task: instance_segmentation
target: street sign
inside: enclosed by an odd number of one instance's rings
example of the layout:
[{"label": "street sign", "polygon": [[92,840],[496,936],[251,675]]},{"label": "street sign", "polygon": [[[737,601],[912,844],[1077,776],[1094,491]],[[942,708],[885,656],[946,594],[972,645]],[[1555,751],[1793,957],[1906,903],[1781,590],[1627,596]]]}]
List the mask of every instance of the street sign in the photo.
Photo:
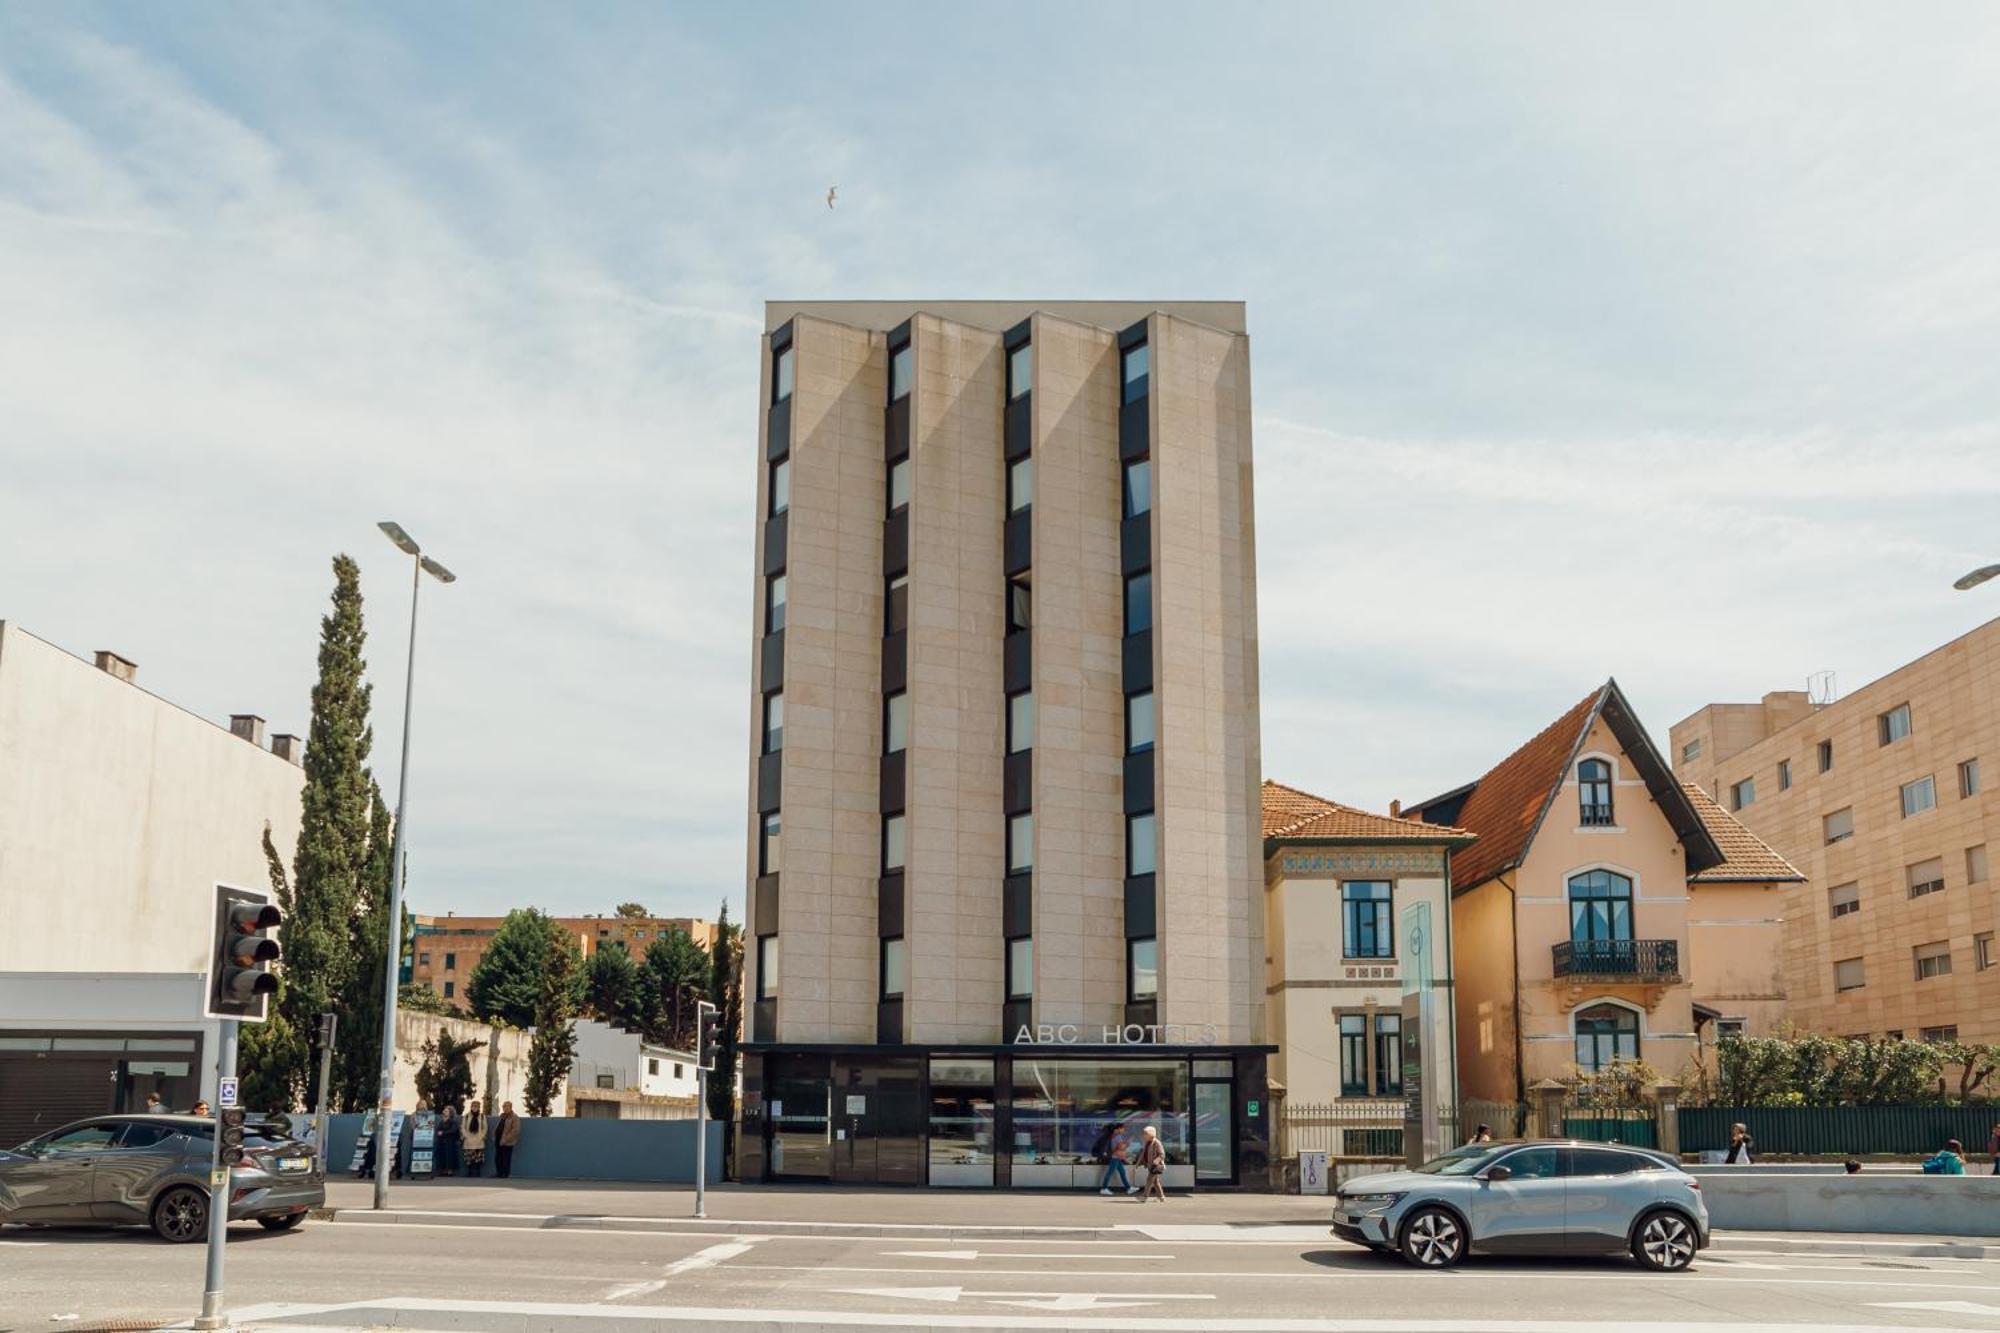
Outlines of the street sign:
[{"label": "street sign", "polygon": [[235,1077],[225,1077],[218,1080],[218,1103],[221,1108],[233,1108],[238,1105],[239,1091],[239,1079]]},{"label": "street sign", "polygon": [[230,1174],[227,1168],[211,1170],[210,1183],[213,1188],[226,1188],[230,1182]]}]

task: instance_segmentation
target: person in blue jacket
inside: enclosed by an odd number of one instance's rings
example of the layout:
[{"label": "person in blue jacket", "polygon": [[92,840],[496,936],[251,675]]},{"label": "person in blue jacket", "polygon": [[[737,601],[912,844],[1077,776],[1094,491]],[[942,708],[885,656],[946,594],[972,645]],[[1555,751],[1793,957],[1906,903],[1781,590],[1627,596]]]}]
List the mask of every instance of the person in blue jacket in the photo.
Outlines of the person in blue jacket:
[{"label": "person in blue jacket", "polygon": [[1938,1174],[1961,1175],[1965,1174],[1962,1145],[1958,1139],[1949,1139],[1941,1151],[1922,1163],[1922,1170],[1928,1174]]}]

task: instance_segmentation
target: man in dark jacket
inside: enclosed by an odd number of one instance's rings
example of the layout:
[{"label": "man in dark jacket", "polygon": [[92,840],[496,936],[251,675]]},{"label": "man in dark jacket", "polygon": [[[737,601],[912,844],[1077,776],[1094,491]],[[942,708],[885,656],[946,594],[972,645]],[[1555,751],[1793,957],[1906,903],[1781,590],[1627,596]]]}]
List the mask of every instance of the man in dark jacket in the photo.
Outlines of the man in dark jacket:
[{"label": "man in dark jacket", "polygon": [[511,1165],[515,1147],[518,1143],[520,1131],[520,1119],[514,1110],[511,1101],[503,1102],[502,1113],[494,1123],[494,1136],[497,1177],[506,1178],[511,1175]]}]

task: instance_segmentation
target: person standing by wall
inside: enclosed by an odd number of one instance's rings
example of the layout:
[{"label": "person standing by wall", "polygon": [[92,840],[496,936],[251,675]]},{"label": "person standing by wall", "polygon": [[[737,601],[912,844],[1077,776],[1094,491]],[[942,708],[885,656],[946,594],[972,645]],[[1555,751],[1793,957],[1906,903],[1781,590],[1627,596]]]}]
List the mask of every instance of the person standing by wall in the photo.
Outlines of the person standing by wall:
[{"label": "person standing by wall", "polygon": [[461,1124],[457,1107],[452,1102],[446,1102],[439,1113],[436,1128],[437,1156],[437,1173],[441,1176],[456,1176],[460,1164]]},{"label": "person standing by wall", "polygon": [[1144,1136],[1139,1158],[1139,1165],[1147,1174],[1142,1203],[1151,1201],[1154,1196],[1165,1202],[1164,1175],[1166,1164],[1166,1150],[1159,1138],[1155,1126],[1147,1125],[1144,1130]]},{"label": "person standing by wall", "polygon": [[1725,1160],[1725,1164],[1749,1165],[1753,1163],[1754,1142],[1745,1124],[1739,1122],[1732,1125],[1730,1144]]},{"label": "person standing by wall", "polygon": [[466,1172],[468,1178],[479,1178],[482,1173],[487,1133],[487,1122],[479,1103],[476,1099],[467,1111],[462,1128],[462,1139]]},{"label": "person standing by wall", "polygon": [[515,1112],[511,1101],[503,1102],[502,1111],[494,1126],[494,1140],[496,1151],[496,1175],[501,1178],[510,1178],[514,1150],[518,1142],[520,1131],[520,1119]]}]

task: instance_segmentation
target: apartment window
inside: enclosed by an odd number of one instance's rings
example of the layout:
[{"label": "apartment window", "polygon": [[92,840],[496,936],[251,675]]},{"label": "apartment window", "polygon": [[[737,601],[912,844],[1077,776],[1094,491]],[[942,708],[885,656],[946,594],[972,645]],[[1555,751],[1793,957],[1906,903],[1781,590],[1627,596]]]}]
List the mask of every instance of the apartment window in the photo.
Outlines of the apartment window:
[{"label": "apartment window", "polygon": [[1973,942],[1973,950],[1975,958],[1975,970],[1982,971],[1993,967],[1995,963],[1995,933],[1990,931],[1975,935]]},{"label": "apartment window", "polygon": [[1792,768],[1790,759],[1779,760],[1778,767],[1778,785],[1780,791],[1789,790],[1792,785]]},{"label": "apartment window", "polygon": [[1847,991],[1859,989],[1865,986],[1865,972],[1863,959],[1858,957],[1837,961],[1834,966],[1834,978],[1837,991]]},{"label": "apartment window", "polygon": [[767,578],[766,633],[775,633],[785,628],[787,591],[785,574],[781,573]]},{"label": "apartment window", "polygon": [[1388,959],[1394,956],[1392,917],[1392,887],[1388,881],[1344,881],[1341,886],[1343,909],[1343,957],[1351,959]]},{"label": "apartment window", "polygon": [[1702,743],[1700,739],[1694,739],[1685,743],[1682,748],[1681,755],[1683,762],[1690,761],[1698,757],[1702,750]]},{"label": "apartment window", "polygon": [[774,691],[764,696],[763,715],[763,752],[767,754],[779,753],[783,747],[783,691]]},{"label": "apartment window", "polygon": [[1008,753],[1021,753],[1033,748],[1035,737],[1035,708],[1032,690],[1010,695],[1008,699],[1007,744]]},{"label": "apartment window", "polygon": [[1023,632],[1032,628],[1032,597],[1030,583],[1026,578],[1009,579],[1008,592],[1008,633]]},{"label": "apartment window", "polygon": [[908,700],[906,691],[898,691],[885,697],[884,745],[886,754],[902,753],[907,748],[908,716]]},{"label": "apartment window", "polygon": [[443,997],[447,999],[453,998],[455,994],[455,981],[448,980],[443,983]]},{"label": "apartment window", "polygon": [[1576,1063],[1580,1069],[1593,1072],[1605,1069],[1620,1061],[1637,1061],[1639,1053],[1639,1018],[1635,1012],[1618,1005],[1600,1004],[1581,1010],[1575,1015],[1574,1028]]},{"label": "apartment window", "polygon": [[1623,875],[1600,868],[1571,877],[1568,888],[1571,916],[1571,940],[1577,944],[1632,940],[1633,936],[1632,913],[1632,881]]},{"label": "apartment window", "polygon": [[1010,515],[1029,509],[1033,502],[1033,459],[1031,455],[1016,460],[1009,465],[1007,484],[1007,510]]},{"label": "apartment window", "polygon": [[1341,1092],[1343,1096],[1367,1096],[1367,1057],[1368,1027],[1366,1014],[1344,1014],[1339,1017],[1341,1060]]},{"label": "apartment window", "polygon": [[1954,1043],[1958,1041],[1958,1029],[1955,1024],[1920,1028],[1920,1040],[1925,1043],[1934,1044]]},{"label": "apartment window", "polygon": [[1378,1012],[1375,1017],[1376,1073],[1374,1092],[1378,1096],[1398,1096],[1402,1090],[1402,1057],[1400,1025],[1400,1014]]},{"label": "apartment window", "polygon": [[907,966],[906,943],[904,937],[892,937],[881,940],[880,959],[881,999],[887,1000],[903,998],[906,986]]},{"label": "apartment window", "polygon": [[444,970],[449,971],[455,971],[455,953],[451,952],[447,952],[444,956]]},{"label": "apartment window", "polygon": [[596,1078],[596,1086],[600,1089],[611,1089],[616,1087],[615,1075],[608,1073],[597,1073]]},{"label": "apartment window", "polygon": [[1125,613],[1124,631],[1127,636],[1148,631],[1153,627],[1151,597],[1152,577],[1149,571],[1130,576],[1126,580]]},{"label": "apartment window", "polygon": [[1850,882],[1834,886],[1828,889],[1829,915],[1831,919],[1837,919],[1843,916],[1860,912],[1861,906],[1858,882]]},{"label": "apartment window", "polygon": [[1979,760],[1975,758],[1959,763],[1958,768],[1958,791],[1961,799],[1967,798],[1976,794],[1981,790]]},{"label": "apartment window", "polygon": [[882,824],[882,845],[881,862],[883,875],[904,871],[906,858],[906,820],[903,813],[895,813],[884,817]]},{"label": "apartment window", "polygon": [[911,463],[907,456],[897,460],[890,466],[888,476],[888,511],[892,516],[907,509],[910,499],[911,475]]},{"label": "apartment window", "polygon": [[1965,855],[1967,884],[1977,884],[1986,882],[1988,875],[1987,851],[1985,844],[1966,848]]},{"label": "apartment window", "polygon": [[1938,941],[1914,947],[1913,954],[1916,980],[1923,980],[1952,974],[1952,963],[1948,941]]},{"label": "apartment window", "polygon": [[430,954],[427,952],[420,952],[418,960],[420,965],[428,966],[430,962]]},{"label": "apartment window", "polygon": [[673,1066],[673,1073],[672,1077],[677,1080],[683,1077],[684,1068],[682,1063],[676,1062]]},{"label": "apartment window", "polygon": [[1136,753],[1152,749],[1155,743],[1154,694],[1149,690],[1128,695],[1126,703],[1127,740],[1127,753]]},{"label": "apartment window", "polygon": [[1613,822],[1612,791],[1612,774],[1610,765],[1602,759],[1585,759],[1578,766],[1578,776],[1580,811],[1580,823],[1585,826],[1610,826]]},{"label": "apartment window", "polygon": [[1884,1040],[1895,1041],[1902,1041],[1905,1035],[1903,1030],[1899,1029],[1890,1029],[1885,1031],[1884,1036]]},{"label": "apartment window", "polygon": [[1149,371],[1149,349],[1147,344],[1141,343],[1125,350],[1122,359],[1123,401],[1129,403],[1145,397],[1148,391]]},{"label": "apartment window", "polygon": [[1151,467],[1150,459],[1142,458],[1126,463],[1123,470],[1123,517],[1130,518],[1149,513],[1152,506]]},{"label": "apartment window", "polygon": [[1925,776],[1903,785],[1901,789],[1901,808],[1903,817],[1908,818],[1934,809],[1936,804],[1935,782],[1933,776]]},{"label": "apartment window", "polygon": [[1007,946],[1007,993],[1009,999],[1023,999],[1033,996],[1033,941],[1031,935],[1008,940]]},{"label": "apartment window", "polygon": [[1007,827],[1007,862],[1009,874],[1032,870],[1033,854],[1034,829],[1032,812],[1010,816]]},{"label": "apartment window", "polygon": [[1911,734],[1911,718],[1909,705],[1905,703],[1878,716],[1878,726],[1879,744],[1886,745],[1907,737]]},{"label": "apartment window", "polygon": [[1941,858],[1933,858],[1906,867],[1906,882],[1910,899],[1942,891],[1945,887],[1943,863]]},{"label": "apartment window", "polygon": [[660,1072],[660,1061],[656,1058],[649,1057],[647,1061],[648,1067],[646,1072],[650,1075],[658,1075]]},{"label": "apartment window", "polygon": [[1817,748],[1818,768],[1821,773],[1829,772],[1834,764],[1833,742],[1829,739],[1819,742]]},{"label": "apartment window", "polygon": [[1150,875],[1156,872],[1156,820],[1153,811],[1128,816],[1127,852],[1128,856],[1128,876]]},{"label": "apartment window", "polygon": [[760,875],[780,872],[782,863],[781,822],[780,812],[774,811],[763,816],[760,833]]},{"label": "apartment window", "polygon": [[1128,1002],[1148,1002],[1158,998],[1158,954],[1156,937],[1134,938],[1128,942]]},{"label": "apartment window", "polygon": [[771,465],[770,490],[770,514],[774,516],[785,513],[789,507],[789,477],[790,465],[788,457]]},{"label": "apartment window", "polygon": [[1754,778],[1746,778],[1732,785],[1730,793],[1732,811],[1739,811],[1755,802],[1756,797]]},{"label": "apartment window", "polygon": [[1009,400],[1017,399],[1031,391],[1033,383],[1033,343],[1024,343],[1009,352],[1007,372],[1007,392]]},{"label": "apartment window", "polygon": [[785,401],[791,397],[794,389],[794,348],[788,344],[776,353],[773,378],[773,403]]},{"label": "apartment window", "polygon": [[885,597],[885,636],[905,632],[908,624],[908,576],[904,574],[887,578]]},{"label": "apartment window", "polygon": [[1823,831],[1825,843],[1829,845],[1843,841],[1853,836],[1853,814],[1851,806],[1823,816]]},{"label": "apartment window", "polygon": [[760,999],[773,999],[777,996],[779,975],[779,937],[775,934],[766,934],[758,937],[757,947],[758,995]]},{"label": "apartment window", "polygon": [[1717,1040],[1741,1039],[1745,1034],[1746,1020],[1742,1018],[1718,1018],[1715,1023]]},{"label": "apartment window", "polygon": [[891,352],[889,370],[889,401],[894,402],[908,396],[912,387],[913,357],[913,345],[907,343]]}]

